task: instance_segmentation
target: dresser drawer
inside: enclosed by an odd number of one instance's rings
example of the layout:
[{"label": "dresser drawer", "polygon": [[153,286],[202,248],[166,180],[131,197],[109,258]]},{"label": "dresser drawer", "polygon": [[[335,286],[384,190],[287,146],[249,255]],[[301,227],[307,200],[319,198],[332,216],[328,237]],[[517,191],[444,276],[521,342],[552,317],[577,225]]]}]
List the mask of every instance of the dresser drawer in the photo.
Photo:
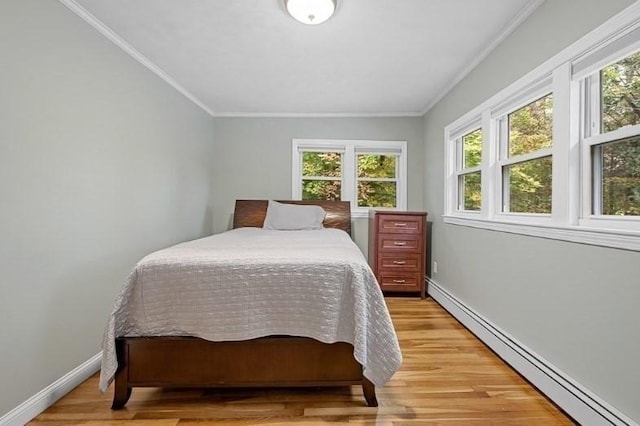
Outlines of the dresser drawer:
[{"label": "dresser drawer", "polygon": [[385,215],[380,218],[379,229],[379,233],[419,234],[423,234],[423,218],[420,216],[396,215]]},{"label": "dresser drawer", "polygon": [[[384,290],[395,291],[419,291],[422,287],[422,283],[421,278],[419,273],[406,273],[382,272],[379,272],[379,283]],[[424,280],[423,276],[422,280]]]},{"label": "dresser drawer", "polygon": [[385,271],[420,272],[422,264],[422,256],[417,253],[401,253],[385,251],[379,254],[378,265],[378,269],[381,271]]},{"label": "dresser drawer", "polygon": [[384,234],[380,233],[378,240],[378,249],[380,253],[387,251],[391,252],[395,251],[410,252],[421,252],[423,243],[420,235],[416,235],[406,234],[402,235],[398,234]]}]

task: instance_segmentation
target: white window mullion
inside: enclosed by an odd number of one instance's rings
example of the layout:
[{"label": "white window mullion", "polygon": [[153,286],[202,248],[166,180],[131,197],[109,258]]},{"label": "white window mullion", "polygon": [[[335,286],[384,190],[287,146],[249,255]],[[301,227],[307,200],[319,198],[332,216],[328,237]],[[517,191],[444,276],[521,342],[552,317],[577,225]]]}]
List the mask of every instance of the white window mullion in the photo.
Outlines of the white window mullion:
[{"label": "white window mullion", "polygon": [[495,214],[495,191],[490,187],[493,181],[492,176],[494,175],[497,164],[498,157],[497,156],[498,152],[496,143],[497,139],[497,125],[496,120],[491,119],[490,110],[485,110],[482,115],[482,122],[481,126],[483,135],[481,170],[481,217],[485,219],[491,219]]},{"label": "white window mullion", "polygon": [[496,199],[494,205],[496,206],[495,213],[499,214],[508,210],[509,202],[508,179],[505,175],[502,163],[508,156],[508,120],[505,116],[497,121],[497,138],[495,142],[498,152],[494,177]]},{"label": "white window mullion", "polygon": [[292,143],[292,200],[302,200],[302,165],[303,157],[302,153],[296,143]]},{"label": "white window mullion", "polygon": [[570,219],[570,206],[579,206],[579,194],[578,187],[571,188],[570,170],[568,167],[570,155],[571,122],[572,116],[570,111],[571,85],[571,66],[568,62],[554,69],[552,82],[553,92],[553,113],[552,146],[551,150],[552,156],[552,204],[551,214],[553,223],[560,225],[568,223]]},{"label": "white window mullion", "polygon": [[581,191],[582,183],[582,153],[580,147],[581,115],[581,110],[578,106],[581,99],[581,84],[576,81],[569,81],[569,98],[568,103],[569,125],[568,146],[566,147],[568,168],[567,175],[568,181],[567,186],[569,194],[567,210],[567,224],[571,226],[578,225],[582,213],[583,195]]},{"label": "white window mullion", "polygon": [[600,123],[598,118],[600,113],[600,108],[599,104],[600,100],[599,76],[591,76],[584,79],[582,86],[583,92],[580,100],[581,104],[582,121],[581,132],[581,142],[579,151],[581,156],[580,162],[581,184],[581,215],[578,222],[592,215],[593,201],[594,200],[592,191],[593,179],[593,170],[591,160],[591,148],[586,141],[599,134],[600,130]]},{"label": "white window mullion", "polygon": [[457,160],[460,156],[457,154],[458,144],[457,139],[451,140],[445,137],[446,150],[447,154],[446,163],[447,176],[445,180],[446,189],[445,193],[446,201],[445,199],[447,214],[453,214],[457,211],[458,200],[457,200],[459,188],[457,177]]},{"label": "white window mullion", "polygon": [[397,207],[402,210],[407,210],[407,197],[406,199],[408,181],[407,183],[407,155],[399,156],[399,154],[396,158],[396,181]]},{"label": "white window mullion", "polygon": [[355,158],[355,149],[353,144],[347,144],[345,147],[345,152],[343,156],[342,170],[343,176],[343,182],[341,190],[341,200],[351,200],[351,206],[352,210],[357,208],[357,190],[356,188],[357,182],[355,178],[356,174],[355,169],[356,171],[357,166]]}]

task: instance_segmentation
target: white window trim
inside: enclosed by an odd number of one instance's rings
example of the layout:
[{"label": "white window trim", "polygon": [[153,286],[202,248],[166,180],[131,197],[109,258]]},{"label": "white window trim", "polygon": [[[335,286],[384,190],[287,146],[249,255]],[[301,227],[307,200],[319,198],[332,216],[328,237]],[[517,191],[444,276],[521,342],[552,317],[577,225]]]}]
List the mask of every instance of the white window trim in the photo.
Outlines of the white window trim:
[{"label": "white window trim", "polygon": [[[300,201],[302,194],[302,160],[301,151],[314,151],[324,152],[329,151],[342,152],[342,179],[343,183],[341,196],[343,200],[349,200],[351,204],[351,216],[357,218],[367,218],[370,208],[362,208],[357,206],[357,188],[356,163],[355,159],[357,154],[397,154],[396,179],[381,179],[396,182],[397,200],[397,207],[392,209],[375,208],[381,210],[403,211],[407,209],[407,141],[353,140],[315,139],[292,139],[292,199]],[[380,179],[363,179],[367,180],[382,180]]]},{"label": "white window trim", "polygon": [[[443,219],[444,223],[608,247],[640,251],[640,217],[592,216],[590,212],[591,195],[585,184],[590,178],[590,159],[587,155],[591,145],[618,135],[605,134],[581,140],[582,111],[576,108],[585,92],[583,79],[594,71],[629,54],[637,48],[638,43],[624,43],[640,32],[640,2],[636,2],[576,42],[446,127],[444,132],[445,172],[445,199]],[[553,92],[554,106],[553,146],[551,150],[553,161],[552,214],[538,215],[518,213],[501,213],[501,179],[497,178],[501,170],[497,140],[499,118],[512,109],[514,105],[528,97],[535,101],[534,93],[539,93],[546,80],[547,92]],[[454,140],[478,124],[479,118],[482,122],[483,136],[482,177],[482,210],[478,212],[457,210],[457,174]],[[577,63],[582,68],[572,75],[572,71]],[[635,129],[622,128],[619,133],[631,132]],[[594,57],[593,64],[588,63]]]},{"label": "white window trim", "polygon": [[[489,158],[490,166],[495,172],[489,176],[495,183],[495,196],[493,201],[497,203],[493,208],[495,218],[510,218],[517,221],[526,221],[530,223],[539,223],[544,224],[552,221],[552,214],[510,212],[505,209],[508,202],[505,198],[504,187],[509,184],[504,179],[504,167],[522,163],[546,157],[555,158],[555,154],[558,149],[555,142],[557,138],[553,137],[554,142],[551,148],[542,149],[525,154],[508,156],[508,115],[520,109],[545,96],[554,92],[552,80],[547,76],[524,90],[522,94],[514,97],[500,107],[500,114],[491,111],[495,125],[489,127],[489,143],[495,147],[498,156]],[[491,193],[491,188],[486,190]],[[554,114],[557,108],[553,108]]]},{"label": "white window trim", "polygon": [[481,172],[481,182],[482,180],[482,168],[481,164],[473,167],[464,167],[464,138],[468,135],[477,131],[482,132],[482,128],[479,121],[476,125],[470,129],[467,129],[464,133],[457,137],[453,143],[455,144],[456,156],[455,162],[456,164],[456,171],[455,171],[458,190],[456,198],[456,210],[466,212],[477,215],[481,211],[477,210],[468,210],[464,209],[464,193],[460,192],[461,184],[461,180],[465,175]]}]

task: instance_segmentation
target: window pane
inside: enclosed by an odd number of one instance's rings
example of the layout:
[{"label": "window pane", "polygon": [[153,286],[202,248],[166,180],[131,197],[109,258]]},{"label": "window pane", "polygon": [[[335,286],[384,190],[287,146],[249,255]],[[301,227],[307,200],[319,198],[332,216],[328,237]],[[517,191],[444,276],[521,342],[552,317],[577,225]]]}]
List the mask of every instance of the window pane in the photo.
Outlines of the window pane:
[{"label": "window pane", "polygon": [[552,119],[553,101],[551,93],[508,115],[508,124],[509,128],[508,143],[508,153],[509,157],[533,152],[552,146]]},{"label": "window pane", "polygon": [[462,207],[465,210],[481,210],[481,172],[475,172],[466,174],[460,176],[460,192],[464,197]]},{"label": "window pane", "polygon": [[333,152],[303,152],[303,165],[302,163],[303,176],[308,176],[341,177],[341,166],[342,162],[341,153]]},{"label": "window pane", "polygon": [[341,181],[337,180],[303,180],[302,185],[302,200],[341,200]]},{"label": "window pane", "polygon": [[505,195],[505,199],[509,200],[508,207],[510,212],[533,213],[551,213],[552,189],[552,160],[550,156],[511,165],[505,167],[506,171],[505,178],[509,185],[504,190],[509,192]]},{"label": "window pane", "polygon": [[601,78],[601,87],[602,109],[601,115],[602,133],[614,130],[627,125],[631,125],[640,124],[640,52],[628,57],[601,70],[600,74]]},{"label": "window pane", "polygon": [[475,131],[468,134],[463,137],[463,169],[472,167],[479,166],[481,162],[482,144],[482,131],[483,130],[479,129]]},{"label": "window pane", "polygon": [[358,181],[358,207],[396,207],[396,202],[397,198],[396,193],[396,182],[363,181]]},{"label": "window pane", "polygon": [[636,136],[630,139],[609,143],[594,147],[594,154],[599,156],[599,161],[594,161],[594,167],[600,164],[601,170],[594,170],[594,176],[601,176],[599,192],[601,194],[600,201],[602,215],[640,215],[640,137]]},{"label": "window pane", "polygon": [[361,178],[396,178],[396,155],[365,154],[357,155],[358,166],[357,175]]}]

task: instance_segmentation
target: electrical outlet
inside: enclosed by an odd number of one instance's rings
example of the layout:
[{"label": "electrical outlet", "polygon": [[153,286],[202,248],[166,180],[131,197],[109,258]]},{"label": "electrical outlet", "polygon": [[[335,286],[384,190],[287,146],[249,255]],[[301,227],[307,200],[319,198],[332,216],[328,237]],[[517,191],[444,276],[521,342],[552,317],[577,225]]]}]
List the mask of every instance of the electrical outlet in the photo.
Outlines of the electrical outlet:
[{"label": "electrical outlet", "polygon": [[433,273],[436,274],[438,273],[438,265],[436,261],[433,261]]}]

